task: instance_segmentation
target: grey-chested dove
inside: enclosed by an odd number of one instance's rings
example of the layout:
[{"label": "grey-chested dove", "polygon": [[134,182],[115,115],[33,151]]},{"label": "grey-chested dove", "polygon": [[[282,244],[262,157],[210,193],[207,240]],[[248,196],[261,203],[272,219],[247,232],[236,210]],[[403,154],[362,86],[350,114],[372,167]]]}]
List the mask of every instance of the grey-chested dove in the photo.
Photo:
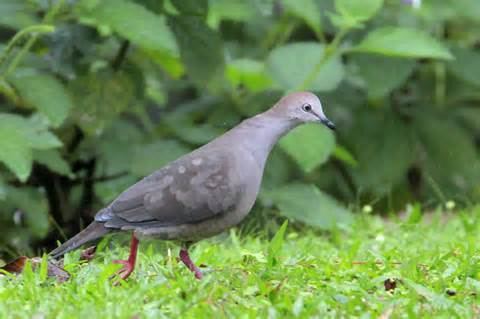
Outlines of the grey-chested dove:
[{"label": "grey-chested dove", "polygon": [[124,265],[118,274],[123,279],[127,278],[134,269],[139,238],[155,238],[163,240],[176,240],[184,243],[180,251],[180,259],[195,275],[199,280],[203,275],[191,260],[187,251],[189,243],[218,234],[242,221],[250,211],[258,195],[266,162],[272,148],[280,138],[298,125],[309,122],[319,122],[334,130],[334,125],[324,114],[321,103],[317,96],[309,92],[295,92],[284,97],[268,110],[245,120],[230,130],[203,146],[179,158],[149,175],[127,189],[108,205],[97,213],[93,222],[82,231],[49,254],[55,258],[114,231],[128,231],[132,233],[129,259],[114,261]]}]

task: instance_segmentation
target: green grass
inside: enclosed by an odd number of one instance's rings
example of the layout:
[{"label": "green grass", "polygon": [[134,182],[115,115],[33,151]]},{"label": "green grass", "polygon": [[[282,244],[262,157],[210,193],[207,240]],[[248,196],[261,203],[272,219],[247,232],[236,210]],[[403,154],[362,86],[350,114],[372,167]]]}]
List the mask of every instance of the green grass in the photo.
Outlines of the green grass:
[{"label": "green grass", "polygon": [[[372,216],[359,216],[353,224],[327,234],[318,234],[311,230],[294,232],[295,227],[288,227],[283,242],[280,235],[270,241],[264,236],[238,236],[233,232],[224,236],[200,243],[192,248],[192,257],[200,264],[206,264],[204,280],[198,282],[176,259],[178,249],[171,243],[142,242],[138,268],[128,281],[115,288],[108,279],[118,266],[109,264],[113,258],[126,257],[128,244],[120,245],[127,238],[113,239],[113,250],[100,250],[92,263],[77,263],[79,252],[67,255],[65,268],[73,275],[69,282],[60,284],[40,273],[27,271],[20,277],[0,276],[0,318],[11,318],[87,318],[220,318],[224,317],[253,318],[337,318],[341,317],[382,318],[433,318],[478,317],[480,312],[480,253],[478,239],[480,232],[480,206],[468,211],[455,214],[434,213],[422,218],[416,210],[407,219],[386,221]],[[396,288],[386,292],[385,283],[390,278],[396,282]]]}]

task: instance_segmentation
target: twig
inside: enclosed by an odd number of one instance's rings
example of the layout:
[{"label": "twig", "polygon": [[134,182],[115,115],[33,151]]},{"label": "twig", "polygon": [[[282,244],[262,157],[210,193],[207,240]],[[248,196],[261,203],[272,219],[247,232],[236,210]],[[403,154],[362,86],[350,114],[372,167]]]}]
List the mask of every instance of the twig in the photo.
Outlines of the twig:
[{"label": "twig", "polygon": [[118,71],[120,67],[126,56],[126,54],[130,45],[130,41],[128,40],[124,40],[116,56],[112,62],[111,65],[114,71]]}]

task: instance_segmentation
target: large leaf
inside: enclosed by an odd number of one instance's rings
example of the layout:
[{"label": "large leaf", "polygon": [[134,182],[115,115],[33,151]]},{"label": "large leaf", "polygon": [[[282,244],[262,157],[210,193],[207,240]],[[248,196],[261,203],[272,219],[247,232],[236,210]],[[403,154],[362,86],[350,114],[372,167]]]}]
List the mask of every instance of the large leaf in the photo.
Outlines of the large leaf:
[{"label": "large leaf", "polygon": [[133,99],[135,89],[133,84],[131,78],[124,74],[119,72],[102,71],[98,73],[90,73],[86,76],[80,77],[71,82],[70,89],[74,97],[75,105],[75,117],[78,124],[83,131],[91,135],[100,134],[111,122],[114,118],[128,107]]},{"label": "large leaf", "polygon": [[68,177],[72,178],[74,175],[68,163],[61,155],[59,151],[54,149],[48,150],[36,150],[33,155],[34,161],[40,163],[48,168],[52,171]]},{"label": "large leaf", "polygon": [[140,145],[136,148],[131,166],[131,171],[135,176],[142,177],[147,175],[162,167],[172,161],[189,152],[190,150],[186,147],[178,142],[173,140],[159,140],[150,144]]},{"label": "large leaf", "polygon": [[304,20],[307,25],[318,34],[322,31],[321,19],[321,14],[320,9],[317,4],[314,0],[283,0],[286,10],[292,14]]},{"label": "large leaf", "polygon": [[206,15],[208,11],[208,0],[171,0],[172,5],[180,12],[184,14],[189,15],[206,16]]},{"label": "large leaf", "polygon": [[68,115],[69,111],[72,107],[72,99],[62,83],[52,76],[45,74],[38,74],[35,75],[16,77],[11,80],[23,99],[29,104],[35,107],[41,112],[46,115],[49,120],[54,127],[57,127],[62,124]]},{"label": "large leaf", "polygon": [[0,201],[1,201],[5,200],[7,191],[6,188],[6,186],[3,180],[0,177]]},{"label": "large leaf", "polygon": [[209,3],[208,21],[208,25],[216,29],[217,29],[219,25],[222,20],[247,21],[251,19],[256,13],[256,5],[255,0],[210,0]]},{"label": "large leaf", "polygon": [[361,22],[368,20],[372,17],[379,11],[383,4],[383,0],[364,0],[360,1],[356,0],[335,0],[335,5],[337,12],[346,18]]},{"label": "large leaf", "polygon": [[229,80],[234,86],[243,86],[252,91],[252,92],[256,92],[264,90],[271,86],[272,82],[270,78],[266,73],[264,64],[260,62],[254,60],[248,59],[240,59],[230,62],[227,66],[226,74]]},{"label": "large leaf", "polygon": [[371,55],[361,54],[353,56],[353,62],[358,66],[360,74],[365,82],[369,97],[374,98],[384,97],[394,89],[402,85],[414,70],[415,61],[408,59],[393,58],[376,55]]},{"label": "large leaf", "polygon": [[25,181],[30,174],[32,165],[32,152],[28,142],[24,135],[20,130],[21,128],[12,127],[4,124],[0,116],[0,161],[4,163],[21,181]]},{"label": "large leaf", "polygon": [[0,150],[0,161],[4,163],[21,181],[25,181],[30,174],[33,160],[32,149],[47,149],[62,146],[61,142],[51,133],[47,131],[46,126],[42,126],[35,118],[26,119],[16,115],[0,113]]},{"label": "large leaf", "polygon": [[[284,90],[291,90],[298,87],[301,87],[305,80],[309,78],[316,65],[320,62],[324,54],[324,45],[312,42],[299,42],[285,45],[272,50],[267,60],[267,69],[274,81]],[[309,85],[303,89],[319,91],[330,91],[336,88],[344,76],[344,70],[343,65],[338,56],[334,56],[324,63]]]},{"label": "large leaf", "polygon": [[95,148],[98,153],[98,157],[96,173],[100,176],[110,176],[127,172],[129,172],[133,159],[135,147],[140,144],[143,138],[142,131],[134,124],[125,120],[118,120],[113,122],[111,127],[108,128],[100,138],[96,140]]},{"label": "large leaf", "polygon": [[318,227],[324,229],[332,229],[338,223],[348,223],[352,221],[352,216],[350,212],[334,199],[330,196],[320,191],[316,186],[307,184],[291,184],[271,191],[265,196],[271,198],[275,205],[280,209],[280,213],[292,219],[301,221],[308,225]]},{"label": "large leaf", "polygon": [[449,115],[435,116],[427,113],[417,117],[417,121],[415,127],[423,147],[422,159],[427,173],[441,189],[441,191],[450,195],[458,195],[463,197],[465,192],[473,185],[477,185],[480,178],[480,160],[474,144],[473,137],[466,131],[447,116]]},{"label": "large leaf", "polygon": [[388,56],[392,56],[416,58],[425,58],[452,59],[453,57],[447,48],[440,42],[423,31],[410,28],[396,27],[384,27],[371,31],[360,44],[352,49],[356,51],[366,52],[380,54]]},{"label": "large leaf", "polygon": [[335,139],[331,131],[320,125],[316,124],[311,124],[307,125],[304,125],[297,128],[281,139],[280,144],[283,150],[285,150],[299,165],[306,173],[310,172],[319,165],[325,162],[333,151],[335,147]]},{"label": "large leaf", "polygon": [[218,33],[212,29],[208,27],[201,17],[193,16],[178,16],[168,20],[177,38],[179,44],[181,57],[186,67],[188,75],[199,88],[214,88],[221,87],[225,65],[223,47],[223,43]]},{"label": "large leaf", "polygon": [[408,128],[395,115],[388,111],[383,112],[377,111],[375,112],[364,112],[357,114],[355,125],[349,130],[347,138],[350,148],[353,152],[358,163],[358,165],[350,169],[356,184],[361,191],[367,191],[382,195],[401,183],[404,179],[408,170],[414,159],[412,149],[413,147]]},{"label": "large leaf", "polygon": [[455,60],[448,63],[448,70],[459,78],[471,84],[476,86],[480,86],[480,53],[475,51],[463,48],[454,48],[453,53],[455,57]]},{"label": "large leaf", "polygon": [[0,121],[3,121],[3,125],[12,129],[21,131],[27,141],[30,148],[43,150],[60,147],[62,143],[52,132],[48,131],[48,122],[42,117],[35,114],[28,118],[24,118],[16,115],[3,113],[4,114],[0,114]]},{"label": "large leaf", "polygon": [[165,18],[154,13],[139,4],[124,0],[103,0],[101,1],[83,1],[79,7],[79,14],[83,17],[93,19],[100,25],[107,25],[119,34],[142,48],[157,51],[165,51],[171,53],[176,53],[178,49],[174,36],[166,23]]},{"label": "large leaf", "polygon": [[34,8],[25,1],[19,1],[11,0],[7,1],[1,0],[0,3],[0,25],[10,27],[16,29],[21,29],[30,26],[39,22],[39,20],[36,15]]}]

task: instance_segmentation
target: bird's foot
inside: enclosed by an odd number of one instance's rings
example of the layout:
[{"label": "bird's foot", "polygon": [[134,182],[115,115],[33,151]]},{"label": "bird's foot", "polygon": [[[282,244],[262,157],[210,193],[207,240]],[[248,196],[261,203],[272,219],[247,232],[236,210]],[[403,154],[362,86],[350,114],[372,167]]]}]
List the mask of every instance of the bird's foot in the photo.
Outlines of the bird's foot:
[{"label": "bird's foot", "polygon": [[120,279],[124,280],[128,278],[133,271],[134,269],[134,263],[133,263],[129,260],[114,260],[113,263],[118,264],[122,264],[123,266],[121,269],[116,272],[116,274]]},{"label": "bird's foot", "polygon": [[188,250],[184,248],[183,247],[180,251],[179,255],[180,259],[186,266],[190,271],[194,273],[196,279],[202,279],[203,275],[201,271],[194,263],[191,259],[189,255]]},{"label": "bird's foot", "polygon": [[[138,240],[133,233],[132,236],[130,250],[130,254],[128,259],[126,260],[114,260],[113,263],[120,264],[124,265],[123,266],[120,270],[116,272],[116,276],[123,280],[127,279],[133,271],[135,267],[138,245],[139,241]],[[114,285],[118,285],[120,281],[116,281],[115,280]]]}]

